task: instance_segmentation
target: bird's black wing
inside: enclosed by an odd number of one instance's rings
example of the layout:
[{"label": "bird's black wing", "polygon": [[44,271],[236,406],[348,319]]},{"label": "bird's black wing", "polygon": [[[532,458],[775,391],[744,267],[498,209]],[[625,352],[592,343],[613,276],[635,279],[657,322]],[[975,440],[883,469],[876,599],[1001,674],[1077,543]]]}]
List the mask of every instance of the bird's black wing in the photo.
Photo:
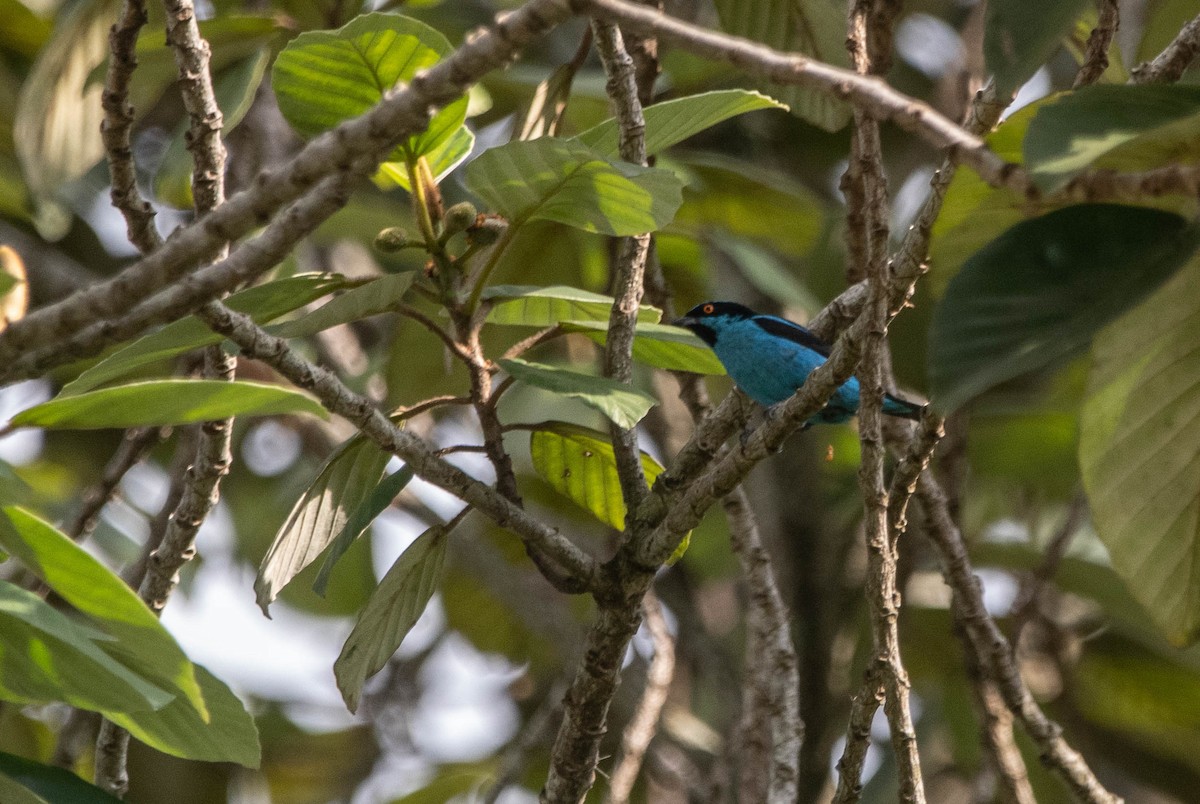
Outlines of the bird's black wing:
[{"label": "bird's black wing", "polygon": [[788,320],[774,316],[764,315],[757,315],[752,320],[762,329],[769,334],[789,340],[808,348],[826,357],[831,355],[831,346],[805,328]]}]

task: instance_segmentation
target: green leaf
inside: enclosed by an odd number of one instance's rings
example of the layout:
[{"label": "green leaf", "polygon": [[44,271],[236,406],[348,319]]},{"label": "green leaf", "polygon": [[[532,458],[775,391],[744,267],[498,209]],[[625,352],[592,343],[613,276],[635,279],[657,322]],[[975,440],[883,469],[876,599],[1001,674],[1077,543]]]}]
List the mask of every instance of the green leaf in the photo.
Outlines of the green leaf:
[{"label": "green leaf", "polygon": [[[651,366],[673,371],[684,371],[701,374],[724,375],[725,370],[713,351],[690,331],[681,328],[663,324],[639,322],[636,328],[633,349],[633,359]],[[607,322],[569,321],[562,324],[564,330],[583,334],[603,346],[607,338]]]},{"label": "green leaf", "polygon": [[[749,112],[767,108],[786,109],[786,105],[758,92],[739,89],[713,91],[662,102],[644,108],[646,154],[655,154],[725,120]],[[576,139],[593,150],[609,158],[618,157],[618,132],[616,120],[610,119],[578,135]]]},{"label": "green leaf", "polygon": [[[608,321],[614,301],[612,297],[566,286],[541,287],[537,286],[498,285],[485,288],[481,298],[492,305],[486,320],[493,324],[539,327],[546,327],[569,321]],[[649,305],[640,305],[638,322],[657,322],[661,317],[661,311]]]},{"label": "green leaf", "polygon": [[[28,788],[0,772],[0,799],[10,804],[51,804],[51,802],[35,793]],[[111,801],[118,801],[116,798]]]},{"label": "green leaf", "polygon": [[209,718],[201,718],[195,710],[178,698],[158,711],[104,712],[106,717],[127,730],[138,740],[164,753],[192,760],[211,762],[231,762],[250,768],[260,767],[261,755],[258,733],[254,720],[238,697],[222,682],[200,665],[195,665],[196,678],[208,707]]},{"label": "green leaf", "polygon": [[334,566],[354,542],[379,515],[390,506],[395,497],[403,490],[414,477],[412,468],[406,465],[397,471],[385,477],[355,509],[347,520],[345,525],[331,543],[313,586],[314,593],[324,597],[330,574]]},{"label": "green leaf", "polygon": [[466,172],[467,187],[493,209],[509,218],[516,226],[531,220],[551,220],[588,231],[611,235],[634,235],[658,230],[671,221],[681,202],[681,183],[672,171],[607,160],[595,151],[574,140],[544,138],[527,142],[513,142],[487,150],[469,165]]},{"label": "green leaf", "polygon": [[[119,804],[119,800],[101,789],[90,784],[69,771],[62,768],[45,765],[22,757],[0,752],[0,774],[26,791],[42,798],[36,800],[52,802],[69,802],[73,804]],[[19,804],[23,799],[8,796],[7,790],[0,788],[0,798],[9,804]]]},{"label": "green leaf", "polygon": [[1094,343],[1088,391],[1080,422],[1079,463],[1098,534],[1108,549],[1114,568],[1165,634],[1178,646],[1195,642],[1200,633],[1200,483],[1195,469],[1200,449],[1200,260],[1193,259],[1186,269],[1142,303],[1101,331]]},{"label": "green leaf", "polygon": [[168,379],[134,383],[65,397],[61,396],[23,411],[12,419],[13,426],[35,426],[53,429],[94,429],[187,424],[240,416],[309,413],[327,419],[328,413],[314,398],[302,392],[276,385],[239,381],[230,382],[215,380]]},{"label": "green leaf", "polygon": [[17,506],[0,507],[0,548],[18,559],[63,598],[115,640],[100,644],[105,651],[150,682],[186,700],[202,716],[207,716],[205,702],[196,681],[192,665],[174,639],[134,591],[123,581],[68,537],[49,524]]},{"label": "green leaf", "polygon": [[[626,506],[623,499],[613,450],[607,434],[573,424],[552,421],[540,424],[531,434],[530,450],[534,468],[554,489],[610,527],[621,530],[625,527]],[[653,457],[642,451],[641,460],[647,483],[651,485],[663,469]]]},{"label": "green leaf", "polygon": [[[846,31],[846,4],[823,0],[715,0],[722,29],[729,33],[763,43],[778,50],[802,53],[822,62],[848,68],[851,64],[845,47]],[[764,82],[761,87],[770,95],[785,103],[794,115],[827,131],[836,131],[845,126],[851,115],[849,106],[825,93],[793,85],[778,85]]]},{"label": "green leaf", "polygon": [[356,711],[365,680],[382,668],[400,645],[406,635],[419,618],[443,577],[448,539],[445,526],[437,525],[425,531],[404,551],[383,578],[361,614],[334,665],[334,672],[345,703],[351,712]]},{"label": "green leaf", "polygon": [[1024,142],[1025,162],[1039,187],[1046,192],[1051,192],[1106,156],[1126,157],[1117,164],[1107,163],[1101,166],[1117,169],[1136,169],[1150,166],[1155,150],[1164,164],[1200,156],[1200,150],[1195,133],[1200,126],[1200,87],[1179,85],[1095,85],[1059,96],[1041,107],[1030,123]]},{"label": "green leaf", "polygon": [[6,24],[0,27],[0,48],[17,53],[26,59],[33,60],[52,34],[52,26],[50,22],[34,13],[21,0],[0,0],[0,19],[4,19]]},{"label": "green leaf", "polygon": [[[465,160],[474,149],[475,135],[464,126],[454,131],[449,138],[426,154],[425,158],[434,177],[435,182],[439,182]],[[373,179],[383,190],[395,186],[410,191],[410,183],[406,163],[394,162],[383,162]]]},{"label": "green leaf", "polygon": [[1196,16],[1197,12],[1194,0],[1152,0],[1147,5],[1145,25],[1141,41],[1138,45],[1134,64],[1152,60],[1164,50],[1179,34],[1182,28]]},{"label": "green leaf", "polygon": [[516,379],[526,384],[579,401],[603,414],[623,429],[632,429],[658,401],[653,396],[612,379],[575,372],[563,368],[516,359],[501,359],[499,363],[503,369]]},{"label": "green leaf", "polygon": [[[293,39],[277,57],[272,73],[272,84],[283,116],[302,136],[312,137],[371,109],[398,83],[411,81],[417,73],[432,66],[453,49],[442,33],[412,18],[390,13],[372,13],[359,16],[336,31],[309,31]],[[404,163],[408,157],[428,156],[454,136],[466,119],[467,99],[465,95],[437,111],[426,130],[411,136],[392,153],[391,161]],[[461,136],[456,147],[461,148]]]},{"label": "green leaf", "polygon": [[[155,364],[192,350],[221,342],[222,338],[193,316],[188,316],[139,339],[113,353],[85,371],[62,389],[61,396],[78,394],[129,374],[142,367]],[[250,315],[257,323],[264,324],[301,307],[345,285],[345,279],[339,275],[305,274],[277,280],[250,288],[230,296],[224,303],[232,309]]]},{"label": "green leaf", "polygon": [[934,403],[941,410],[952,410],[990,387],[1055,363],[1084,348],[1099,328],[1151,292],[1191,256],[1200,240],[1200,229],[1176,215],[1152,209],[1097,204],[1068,207],[1014,227],[973,256],[951,283],[934,313],[930,336],[930,377]]},{"label": "green leaf", "polygon": [[372,442],[356,437],[345,442],[326,462],[310,486],[295,504],[263,560],[254,585],[258,604],[269,617],[268,607],[282,588],[314,560],[345,527],[351,513],[359,507],[377,485],[390,456],[382,451]]},{"label": "green leaf", "polygon": [[268,331],[280,338],[294,338],[307,336],[344,323],[362,320],[389,311],[403,296],[411,286],[414,276],[413,271],[380,277],[346,291],[321,307],[294,320],[268,327]]},{"label": "green leaf", "polygon": [[172,694],[144,679],[100,648],[99,643],[108,642],[112,637],[85,623],[69,619],[37,596],[10,583],[0,581],[0,698],[24,704],[61,701],[77,708],[101,712],[142,711],[162,708],[172,701]]},{"label": "green leaf", "polygon": [[1003,97],[1016,90],[1054,53],[1087,5],[1086,0],[1062,0],[1058,2],[1031,2],[1027,0],[989,0],[985,24],[984,53],[988,70],[994,75],[998,94]]}]

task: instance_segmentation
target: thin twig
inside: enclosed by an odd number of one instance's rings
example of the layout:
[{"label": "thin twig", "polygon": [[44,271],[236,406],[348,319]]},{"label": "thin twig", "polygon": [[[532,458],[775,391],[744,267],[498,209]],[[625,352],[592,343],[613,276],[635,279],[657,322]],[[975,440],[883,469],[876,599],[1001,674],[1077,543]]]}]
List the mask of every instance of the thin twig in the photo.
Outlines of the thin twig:
[{"label": "thin twig", "polygon": [[1117,0],[1099,0],[1100,11],[1097,24],[1089,36],[1086,46],[1083,61],[1077,74],[1073,85],[1075,89],[1095,83],[1109,66],[1108,51],[1119,27],[1120,18]]},{"label": "thin twig", "polygon": [[1132,81],[1137,84],[1172,83],[1179,80],[1200,53],[1200,14],[1183,27],[1172,42],[1157,56],[1153,60],[1139,64],[1131,72]]},{"label": "thin twig", "polygon": [[[644,278],[650,240],[650,233],[621,238],[613,271],[613,303],[610,315],[604,353],[604,375],[626,384],[631,382],[633,369],[632,352],[638,314],[644,290]],[[592,27],[595,44],[607,75],[606,91],[614,107],[618,128],[618,150],[622,159],[636,165],[646,165],[645,125],[633,61],[626,50],[620,29],[611,22],[593,20]],[[646,496],[646,482],[635,428],[624,429],[615,423],[609,423],[619,481],[629,518]]]},{"label": "thin twig", "polygon": [[627,804],[642,765],[643,757],[655,733],[660,715],[667,698],[674,672],[675,661],[674,640],[668,629],[659,601],[651,590],[643,600],[644,623],[651,637],[654,651],[646,675],[646,685],[636,711],[623,733],[620,756],[610,777],[607,801],[611,804]]},{"label": "thin twig", "polygon": [[561,698],[567,686],[565,681],[559,680],[554,683],[534,712],[525,723],[521,731],[501,756],[496,778],[488,789],[480,798],[480,804],[495,804],[506,788],[513,784],[523,769],[530,753],[539,746],[549,733],[553,724],[553,717],[561,706]]},{"label": "thin twig", "polygon": [[1042,561],[1023,585],[1011,609],[1011,644],[1019,648],[1022,632],[1037,612],[1048,584],[1052,581],[1071,542],[1088,513],[1087,495],[1078,490],[1068,506],[1064,521],[1046,547]]},{"label": "thin twig", "polygon": [[439,338],[455,357],[465,364],[470,364],[471,356],[463,346],[453,338],[437,323],[418,309],[406,303],[399,302],[391,306],[393,311],[414,321]]},{"label": "thin twig", "polygon": [[170,433],[170,428],[152,428],[127,429],[118,449],[105,467],[99,480],[84,492],[80,508],[73,519],[64,526],[64,532],[75,541],[82,541],[93,531],[104,507],[113,497],[123,477]]}]

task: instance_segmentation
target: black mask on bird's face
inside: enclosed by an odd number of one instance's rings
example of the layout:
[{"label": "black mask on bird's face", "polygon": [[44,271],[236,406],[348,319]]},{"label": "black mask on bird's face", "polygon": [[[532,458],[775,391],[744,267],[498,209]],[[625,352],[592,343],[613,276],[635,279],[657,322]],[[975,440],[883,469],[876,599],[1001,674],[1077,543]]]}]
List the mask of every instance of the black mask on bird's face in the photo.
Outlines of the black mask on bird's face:
[{"label": "black mask on bird's face", "polygon": [[697,305],[688,311],[686,315],[672,322],[673,325],[689,329],[711,347],[715,345],[717,338],[717,331],[705,322],[714,318],[743,319],[749,319],[755,315],[754,311],[740,304],[726,301],[709,301]]}]

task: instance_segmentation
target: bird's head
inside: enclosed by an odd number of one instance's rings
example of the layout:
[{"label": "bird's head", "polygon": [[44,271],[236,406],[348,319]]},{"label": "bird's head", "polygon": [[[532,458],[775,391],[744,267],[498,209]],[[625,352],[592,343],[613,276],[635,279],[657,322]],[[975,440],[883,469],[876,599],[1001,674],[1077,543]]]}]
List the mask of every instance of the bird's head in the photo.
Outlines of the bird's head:
[{"label": "bird's head", "polygon": [[683,317],[672,321],[673,325],[689,329],[710,346],[714,346],[722,329],[732,324],[750,319],[756,315],[754,311],[740,304],[727,301],[708,301],[695,306]]}]

